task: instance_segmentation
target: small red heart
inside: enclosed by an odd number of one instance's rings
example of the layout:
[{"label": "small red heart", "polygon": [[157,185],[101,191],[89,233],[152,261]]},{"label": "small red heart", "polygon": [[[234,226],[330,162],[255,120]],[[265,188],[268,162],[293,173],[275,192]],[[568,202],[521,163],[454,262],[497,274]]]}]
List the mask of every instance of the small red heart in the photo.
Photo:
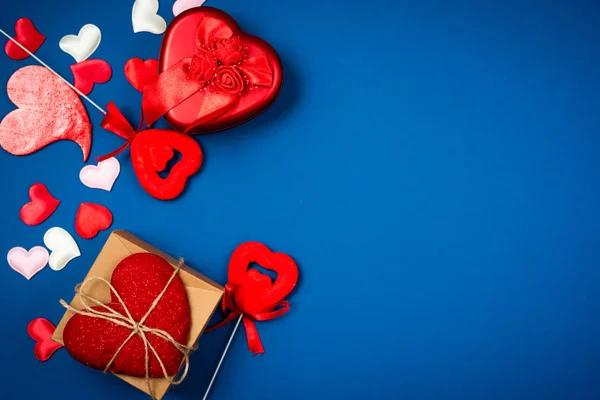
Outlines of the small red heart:
[{"label": "small red heart", "polygon": [[52,215],[61,202],[52,196],[45,185],[41,183],[36,183],[29,188],[29,196],[31,201],[23,206],[20,211],[20,218],[26,225],[34,226],[42,223]]},{"label": "small red heart", "polygon": [[73,65],[70,68],[74,77],[74,86],[84,94],[87,95],[93,90],[94,84],[100,84],[105,83],[112,77],[112,70],[109,64],[105,61],[97,59],[86,60]]},{"label": "small red heart", "polygon": [[128,60],[124,68],[125,75],[130,84],[138,91],[142,92],[145,86],[155,81],[159,74],[158,60],[150,59],[145,61],[139,58],[133,58]]},{"label": "small red heart", "polygon": [[100,205],[92,203],[81,203],[76,215],[75,225],[77,233],[84,239],[90,239],[96,236],[100,231],[108,229],[112,225],[113,217],[109,209]]},{"label": "small red heart", "polygon": [[[35,53],[41,46],[45,40],[47,38],[39,32],[35,27],[32,21],[26,18],[22,18],[16,21],[15,28],[16,40],[24,47],[32,53]],[[18,46],[17,44],[10,40],[5,44],[5,51],[8,57],[15,60],[22,60],[28,58],[29,54]]]},{"label": "small red heart", "polygon": [[[191,137],[170,130],[158,129],[152,129],[139,132],[132,141],[130,153],[134,170],[143,188],[154,197],[161,200],[170,200],[176,198],[184,189],[188,178],[198,171],[202,163],[202,152],[198,143]],[[163,171],[170,158],[166,158],[170,149],[172,159],[173,149],[181,153],[181,158],[172,168],[166,178],[162,178],[157,172]]]},{"label": "small red heart", "polygon": [[51,337],[56,328],[51,322],[44,318],[36,318],[29,323],[27,329],[29,336],[36,341],[34,349],[34,354],[37,359],[43,362],[48,360],[56,351],[64,346],[52,340]]},{"label": "small red heart", "polygon": [[258,293],[266,290],[272,285],[272,281],[271,277],[267,275],[262,273],[255,269],[249,269],[244,280],[243,286],[247,293]]}]

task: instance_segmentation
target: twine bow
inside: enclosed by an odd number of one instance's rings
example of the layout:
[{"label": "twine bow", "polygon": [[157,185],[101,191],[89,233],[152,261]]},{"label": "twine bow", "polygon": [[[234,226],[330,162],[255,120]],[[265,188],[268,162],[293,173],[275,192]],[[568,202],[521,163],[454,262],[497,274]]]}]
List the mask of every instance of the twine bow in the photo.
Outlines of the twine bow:
[{"label": "twine bow", "polygon": [[[100,318],[126,328],[131,329],[131,333],[117,350],[105,367],[104,372],[108,371],[125,345],[136,335],[143,341],[145,349],[145,379],[150,396],[155,400],[157,399],[151,386],[149,373],[150,351],[154,354],[163,372],[165,378],[173,385],[180,384],[185,378],[189,369],[189,354],[194,348],[179,343],[166,331],[149,327],[143,324],[163,297],[174,278],[179,272],[184,261],[180,259],[178,264],[168,282],[139,322],[134,319],[119,294],[110,282],[100,277],[90,277],[75,288],[76,293],[80,296],[83,307],[80,311],[72,307],[61,299],[60,304],[73,313],[94,318]],[[165,366],[157,352],[148,339],[147,334],[153,334],[174,345],[183,355],[184,370],[179,376],[169,377]],[[107,305],[84,293],[85,286],[94,281],[98,281],[106,284],[123,308],[126,315],[121,314]],[[101,306],[108,311],[102,311],[92,308],[87,301],[93,302],[96,306]]]}]

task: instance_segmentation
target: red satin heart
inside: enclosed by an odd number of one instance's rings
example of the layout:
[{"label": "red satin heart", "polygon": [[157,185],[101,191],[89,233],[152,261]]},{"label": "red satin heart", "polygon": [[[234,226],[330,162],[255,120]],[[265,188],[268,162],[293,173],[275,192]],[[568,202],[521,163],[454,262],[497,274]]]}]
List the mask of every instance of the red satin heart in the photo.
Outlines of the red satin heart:
[{"label": "red satin heart", "polygon": [[[190,137],[173,131],[160,129],[151,129],[137,133],[131,143],[131,159],[136,174],[143,188],[154,197],[163,200],[175,199],[184,189],[188,178],[198,171],[202,162],[202,150],[196,141]],[[172,156],[174,149],[183,155],[180,160],[173,166],[168,176],[164,179],[157,173],[163,170],[168,160],[165,156],[170,148]]]},{"label": "red satin heart", "polygon": [[40,361],[44,362],[51,358],[54,353],[63,346],[59,343],[52,340],[51,337],[56,328],[51,322],[44,318],[36,318],[28,324],[27,330],[30,337],[36,341],[34,352],[35,357]]},{"label": "red satin heart", "polygon": [[112,70],[109,64],[105,61],[97,59],[86,60],[73,65],[70,68],[74,77],[74,86],[84,94],[87,95],[93,90],[94,84],[99,84],[106,83],[112,77]]},{"label": "red satin heart", "polygon": [[100,231],[108,229],[112,225],[113,217],[109,209],[100,205],[92,203],[81,203],[77,212],[75,222],[76,231],[83,239],[90,239],[96,236]]},{"label": "red satin heart", "polygon": [[[32,21],[26,18],[20,18],[15,24],[15,39],[24,47],[32,53],[35,53],[41,46],[45,40],[47,38],[37,30]],[[12,41],[10,39],[5,46],[5,52],[10,59],[21,60],[28,58],[29,54]]]},{"label": "red satin heart", "polygon": [[139,91],[142,92],[145,86],[155,81],[159,74],[158,61],[154,59],[149,59],[145,61],[139,58],[133,58],[128,60],[124,67],[125,77],[134,88]]},{"label": "red satin heart", "polygon": [[45,185],[41,183],[36,183],[29,188],[29,196],[31,201],[23,206],[20,211],[20,218],[26,225],[34,226],[42,223],[52,215],[61,202],[52,196]]},{"label": "red satin heart", "polygon": [[[243,312],[249,314],[256,314],[270,311],[290,294],[298,281],[298,267],[292,258],[285,254],[272,252],[265,245],[255,242],[249,242],[241,245],[234,251],[230,260],[228,274],[228,284],[234,287],[242,287],[233,295],[236,305],[243,308]],[[259,271],[252,269],[248,270],[248,266],[254,261],[264,268],[277,272],[277,279],[271,284],[271,279],[267,276],[268,282]]]},{"label": "red satin heart", "polygon": [[[121,298],[134,319],[139,322],[166,285],[173,273],[173,267],[160,257],[149,253],[138,253],[124,259],[116,266],[111,279],[111,283]],[[65,326],[63,337],[66,349],[75,359],[93,368],[104,370],[109,361],[131,333],[132,330],[102,319],[77,314],[72,317]],[[179,343],[186,344],[189,339],[190,325],[190,309],[185,288],[179,276],[175,276],[164,295],[144,323],[145,326],[166,331]],[[109,372],[141,377],[146,376],[144,344],[138,335],[134,335],[122,349],[109,369]],[[172,344],[153,334],[148,334],[149,341],[166,367],[169,376],[177,374],[184,356]],[[150,362],[149,375],[153,377],[165,377],[154,353],[149,351]],[[123,315],[127,315],[113,293],[112,300],[108,305]],[[102,305],[94,308],[102,311]]]},{"label": "red satin heart", "polygon": [[71,140],[79,144],[83,152],[84,161],[88,159],[91,143],[91,125],[86,110],[78,96],[69,86],[44,67],[36,66],[28,66],[20,69],[12,75],[7,84],[7,92],[9,99],[20,108],[11,112],[0,122],[0,146],[13,155],[25,155],[30,154],[54,142],[61,140]]},{"label": "red satin heart", "polygon": [[[283,81],[282,65],[277,53],[266,41],[244,32],[233,18],[224,12],[213,7],[199,7],[188,10],[176,17],[169,25],[164,35],[160,51],[159,64],[161,74],[182,60],[197,55],[199,41],[209,41],[213,39],[226,38],[234,39],[239,37],[240,45],[243,49],[245,58],[241,61],[242,65],[250,59],[257,60],[266,56],[265,62],[272,72],[272,81],[270,86],[247,86],[241,95],[237,93],[233,96],[226,94],[211,94],[209,90],[201,90],[167,113],[165,117],[168,123],[175,129],[183,132],[193,126],[189,133],[207,133],[227,129],[240,124],[258,115],[269,107],[276,99],[280,92]],[[257,72],[253,77],[257,82],[261,78],[259,70],[244,69],[246,74]],[[237,55],[230,55],[219,50],[214,51],[216,55],[223,54],[224,62]],[[222,83],[224,84],[232,77],[225,74]],[[144,111],[146,117],[151,116]]]}]

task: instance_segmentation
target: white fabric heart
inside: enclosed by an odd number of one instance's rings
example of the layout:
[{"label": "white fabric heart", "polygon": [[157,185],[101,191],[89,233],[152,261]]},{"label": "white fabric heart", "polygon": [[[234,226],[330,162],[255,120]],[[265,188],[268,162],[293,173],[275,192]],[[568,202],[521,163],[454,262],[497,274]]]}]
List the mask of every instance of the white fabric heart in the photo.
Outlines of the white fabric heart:
[{"label": "white fabric heart", "polygon": [[17,272],[29,280],[37,273],[43,269],[47,265],[49,257],[48,251],[44,247],[36,246],[28,251],[21,247],[12,248],[7,255],[7,260],[10,267]]},{"label": "white fabric heart", "polygon": [[62,38],[59,43],[61,50],[70,55],[78,62],[86,60],[93,54],[100,44],[101,40],[101,32],[99,28],[92,24],[87,24],[81,28],[78,35],[67,35]]},{"label": "white fabric heart", "polygon": [[149,32],[155,34],[161,34],[165,32],[167,25],[165,20],[158,14],[159,6],[159,0],[136,0],[133,6],[132,13],[132,21],[134,33],[145,32]]},{"label": "white fabric heart", "polygon": [[88,165],[82,168],[79,176],[82,183],[87,187],[111,191],[113,185],[120,173],[120,163],[116,158],[112,157],[103,161],[99,162],[97,166],[92,165]]},{"label": "white fabric heart", "polygon": [[206,1],[204,0],[178,0],[174,3],[173,8],[173,13],[176,17],[177,16],[187,10],[193,8],[200,7]]},{"label": "white fabric heart", "polygon": [[81,254],[76,242],[68,232],[62,228],[58,227],[53,227],[46,232],[43,239],[46,247],[52,251],[49,258],[49,267],[55,271],[60,271],[73,259],[80,256]]}]

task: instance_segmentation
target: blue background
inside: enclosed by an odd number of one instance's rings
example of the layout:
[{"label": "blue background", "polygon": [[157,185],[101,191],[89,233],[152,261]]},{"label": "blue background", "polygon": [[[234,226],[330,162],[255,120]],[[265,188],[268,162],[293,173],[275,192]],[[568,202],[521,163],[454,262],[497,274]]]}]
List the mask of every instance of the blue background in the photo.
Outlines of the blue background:
[{"label": "blue background", "polygon": [[[72,142],[56,143],[29,157],[16,157],[0,150],[0,251],[42,244],[43,233],[52,226],[63,226],[74,235],[74,216],[79,202],[90,201],[108,206],[115,214],[114,227],[126,229],[173,255],[183,255],[196,269],[224,284],[228,259],[235,246],[248,240],[261,241],[296,258],[303,277],[291,299],[293,313],[258,326],[267,354],[253,359],[247,350],[243,332],[238,332],[210,399],[338,399],[359,398],[404,399],[600,399],[600,227],[600,137],[600,75],[599,71],[600,7],[592,1],[488,1],[308,0],[211,0],[206,4],[226,10],[248,31],[269,40],[282,56],[287,78],[282,95],[269,111],[238,128],[199,138],[206,158],[203,168],[180,199],[164,203],[151,198],[139,187],[127,155],[121,156],[122,172],[112,193],[88,189],[77,180],[82,163],[80,148]],[[82,280],[108,235],[105,231],[91,241],[75,236],[83,254],[58,273],[46,268],[29,283],[6,265],[0,269],[0,308],[3,386],[2,399],[144,399],[143,395],[123,382],[77,364],[63,349],[45,364],[35,360],[25,326],[36,316],[58,322],[63,312],[57,300],[71,297],[74,285]],[[101,105],[113,100],[137,121],[141,95],[126,82],[121,68],[130,57],[157,58],[161,36],[132,33],[130,1],[2,0],[0,26],[9,32],[18,17],[29,17],[48,38],[37,54],[70,80],[73,59],[58,48],[58,40],[89,22],[100,26],[104,40],[93,57],[107,60],[115,70],[111,82],[96,87],[90,96]],[[203,336],[189,376],[168,399],[201,399],[232,326]],[[38,227],[26,227],[17,217],[31,183],[43,182],[62,202],[55,215]],[[87,105],[94,126],[92,158],[117,148],[123,140],[99,128],[100,114]],[[14,71],[34,61],[15,62],[0,54],[0,81],[3,85]],[[170,22],[172,1],[162,0],[160,14]],[[1,116],[14,108],[2,90],[0,105]]]}]

